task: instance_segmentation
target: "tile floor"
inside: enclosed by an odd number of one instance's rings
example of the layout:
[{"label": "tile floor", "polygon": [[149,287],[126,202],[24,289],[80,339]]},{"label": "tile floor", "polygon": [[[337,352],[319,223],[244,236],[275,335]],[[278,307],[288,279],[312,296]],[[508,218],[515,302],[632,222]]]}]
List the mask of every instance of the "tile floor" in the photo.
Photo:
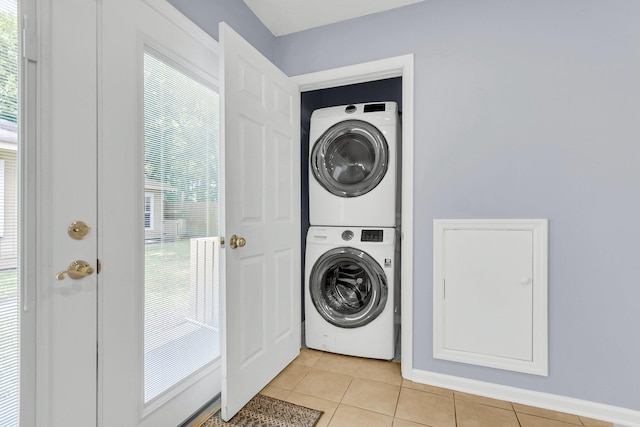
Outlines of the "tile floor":
[{"label": "tile floor", "polygon": [[398,427],[571,427],[577,426],[598,427],[612,427],[612,424],[577,416],[483,397],[416,383],[402,379],[399,363],[358,358],[327,353],[309,349],[302,349],[301,354],[267,386],[262,390],[262,394],[304,406],[324,411],[317,427],[393,426]]}]

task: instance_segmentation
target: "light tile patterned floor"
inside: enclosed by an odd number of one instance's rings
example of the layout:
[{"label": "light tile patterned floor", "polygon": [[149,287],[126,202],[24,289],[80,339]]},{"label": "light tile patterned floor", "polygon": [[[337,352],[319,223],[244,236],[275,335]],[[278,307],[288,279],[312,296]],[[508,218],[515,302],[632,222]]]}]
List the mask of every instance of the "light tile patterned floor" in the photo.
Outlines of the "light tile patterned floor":
[{"label": "light tile patterned floor", "polygon": [[377,427],[572,427],[578,426],[595,427],[612,427],[611,423],[483,397],[416,383],[402,379],[399,363],[358,358],[327,353],[309,349],[302,349],[300,356],[279,374],[261,393],[279,399],[323,411],[318,427],[354,427],[358,426]]}]

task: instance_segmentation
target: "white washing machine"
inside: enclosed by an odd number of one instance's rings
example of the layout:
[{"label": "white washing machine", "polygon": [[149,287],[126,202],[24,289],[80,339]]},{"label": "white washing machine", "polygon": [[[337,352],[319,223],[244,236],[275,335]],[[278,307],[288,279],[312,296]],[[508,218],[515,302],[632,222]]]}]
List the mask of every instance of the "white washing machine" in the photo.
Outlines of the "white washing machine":
[{"label": "white washing machine", "polygon": [[393,227],[398,225],[399,201],[398,180],[398,163],[401,125],[399,121],[397,105],[394,101],[345,105],[315,110],[311,115],[309,158],[309,217],[311,225],[326,226],[360,226]]},{"label": "white washing machine", "polygon": [[396,308],[394,295],[399,273],[396,230],[391,228],[332,227],[310,227],[307,236],[305,276],[305,334],[307,347],[325,351],[361,357],[393,360],[395,349],[394,312]]}]

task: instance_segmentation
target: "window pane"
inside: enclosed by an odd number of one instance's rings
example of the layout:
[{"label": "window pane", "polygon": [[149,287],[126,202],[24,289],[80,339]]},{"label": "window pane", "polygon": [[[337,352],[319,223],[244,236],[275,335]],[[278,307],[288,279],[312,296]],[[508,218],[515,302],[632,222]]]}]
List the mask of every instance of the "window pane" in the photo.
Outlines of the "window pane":
[{"label": "window pane", "polygon": [[219,100],[216,91],[149,52],[144,54],[144,96],[145,200],[144,212],[145,240],[144,363],[145,403],[169,389],[219,356],[217,231],[218,227],[218,146]]},{"label": "window pane", "polygon": [[0,426],[13,427],[19,425],[19,345],[20,327],[18,257],[18,174],[17,168],[18,146],[18,115],[19,49],[17,0],[0,0]]}]

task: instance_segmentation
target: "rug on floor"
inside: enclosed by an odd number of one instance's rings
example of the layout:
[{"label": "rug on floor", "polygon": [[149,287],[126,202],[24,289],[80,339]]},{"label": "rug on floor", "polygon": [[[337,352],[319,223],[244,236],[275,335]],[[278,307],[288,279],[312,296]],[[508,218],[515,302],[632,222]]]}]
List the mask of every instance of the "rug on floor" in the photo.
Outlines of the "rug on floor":
[{"label": "rug on floor", "polygon": [[219,411],[201,425],[201,427],[214,427],[221,426],[244,427],[312,427],[316,425],[323,412],[262,395],[258,394],[251,399],[228,423],[221,420]]}]

